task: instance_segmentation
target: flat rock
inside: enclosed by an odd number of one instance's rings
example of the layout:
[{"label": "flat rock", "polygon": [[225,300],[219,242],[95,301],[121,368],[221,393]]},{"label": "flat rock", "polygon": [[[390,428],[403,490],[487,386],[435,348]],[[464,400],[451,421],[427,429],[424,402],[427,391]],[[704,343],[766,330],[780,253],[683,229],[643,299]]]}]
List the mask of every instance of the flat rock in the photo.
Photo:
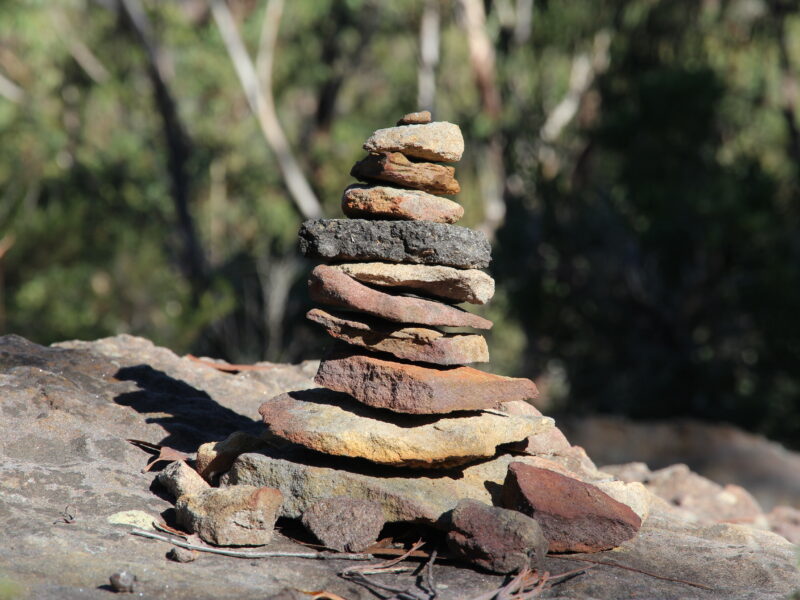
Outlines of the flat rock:
[{"label": "flat rock", "polygon": [[244,486],[213,488],[192,495],[184,495],[178,499],[175,509],[177,523],[190,532],[196,533],[207,543],[225,546],[252,545],[265,545],[272,539],[274,525],[283,499],[283,494],[276,489],[267,487]]},{"label": "flat rock", "polygon": [[449,166],[432,163],[411,161],[404,154],[396,152],[377,154],[371,154],[355,164],[351,170],[350,175],[364,182],[382,181],[413,189],[417,189],[434,194],[454,195],[460,192],[460,185],[454,177],[455,168]]},{"label": "flat rock", "polygon": [[423,414],[444,414],[457,411],[489,409],[498,407],[503,402],[533,398],[539,395],[535,385],[530,379],[502,377],[467,367],[431,367],[385,360],[371,355],[343,353],[322,361],[315,380],[320,386],[350,395],[363,404],[400,413]]},{"label": "flat rock", "polygon": [[318,265],[311,273],[308,281],[310,297],[313,301],[341,308],[349,309],[396,322],[438,326],[469,327],[480,329],[491,329],[492,322],[479,316],[449,305],[425,299],[389,294],[372,288],[360,283],[337,268],[327,265]]},{"label": "flat rock", "polygon": [[[387,522],[413,521],[432,524],[447,529],[447,515],[462,498],[471,498],[489,504],[500,505],[503,485],[510,462],[521,462],[532,465],[547,464],[539,458],[506,454],[451,471],[439,470],[397,469],[350,459],[325,456],[300,448],[290,450],[268,449],[238,456],[230,471],[221,478],[221,485],[236,485],[240,484],[275,487],[283,491],[285,499],[279,516],[297,519],[313,504],[322,499],[341,495],[380,502]],[[643,517],[648,513],[651,496],[641,484],[589,479],[609,495],[632,506],[635,512]]]},{"label": "flat rock", "polygon": [[197,471],[188,465],[185,461],[179,460],[171,463],[160,472],[157,477],[158,481],[167,488],[176,499],[186,494],[196,494],[209,488],[209,484],[203,479]]},{"label": "flat rock", "polygon": [[397,123],[397,125],[422,124],[431,122],[432,118],[431,112],[427,110],[415,112],[405,114]]},{"label": "flat rock", "polygon": [[517,511],[487,505],[472,499],[460,500],[452,512],[450,519],[450,530],[447,536],[448,547],[455,556],[483,569],[498,573],[514,573],[526,568],[540,569],[543,565],[548,549],[548,541],[544,536],[538,523],[532,518]]},{"label": "flat rock", "polygon": [[474,269],[458,269],[442,266],[398,264],[377,262],[368,263],[346,263],[335,266],[350,276],[362,282],[384,287],[389,287],[413,290],[424,294],[459,302],[467,302],[475,304],[485,304],[493,297],[495,290],[494,279],[482,271]]},{"label": "flat rock", "polygon": [[502,505],[507,508],[517,510],[534,518],[538,521],[549,543],[549,552],[596,552],[616,547],[635,536],[641,525],[641,518],[629,507],[613,498],[596,486],[555,471],[519,462],[509,464],[508,474],[503,485]]},{"label": "flat rock", "polygon": [[[0,482],[0,526],[10,543],[0,545],[0,570],[6,590],[19,589],[18,596],[49,600],[108,597],[109,575],[123,568],[139,575],[146,597],[194,600],[268,598],[285,589],[326,590],[352,600],[374,600],[372,592],[338,577],[345,564],[336,560],[312,561],[292,557],[269,562],[269,569],[249,567],[249,562],[203,553],[198,561],[179,565],[164,558],[168,545],[132,536],[127,525],[115,525],[108,518],[123,511],[142,511],[153,517],[173,507],[171,500],[151,492],[153,473],[141,473],[151,455],[123,440],[134,438],[168,445],[191,454],[203,442],[223,439],[237,429],[259,434],[265,427],[253,418],[261,401],[287,390],[312,385],[317,361],[294,365],[271,363],[267,369],[225,373],[137,337],[123,335],[91,341],[74,341],[44,347],[15,336],[0,337],[0,453],[4,457]],[[638,535],[613,552],[613,561],[647,572],[710,586],[709,591],[623,569],[596,567],[555,587],[560,598],[609,600],[636,598],[728,600],[735,597],[756,600],[790,597],[800,586],[795,546],[779,535],[743,524],[700,524],[681,518],[688,512],[657,502]],[[438,561],[434,569],[441,600],[464,600],[499,589],[504,579]],[[473,485],[451,478],[454,488],[447,488],[452,509],[464,488],[488,504],[505,477],[506,463],[489,484],[473,478],[473,467],[464,470]],[[292,552],[308,551],[276,531],[268,549]],[[548,555],[544,569],[555,575],[581,566]],[[405,588],[415,584],[412,575],[381,575],[385,584]],[[781,458],[775,452],[761,463],[776,490],[780,482],[772,465]],[[441,471],[435,476],[409,478],[409,486],[441,480]],[[70,525],[59,519],[67,503],[76,520]],[[375,478],[376,485],[400,475],[396,469]],[[297,480],[297,488],[307,493],[312,485]],[[441,491],[435,504],[447,504]],[[318,500],[333,494],[323,488]],[[747,459],[741,446],[736,459]],[[346,485],[337,495],[349,495]]]},{"label": "flat rock", "polygon": [[344,261],[383,261],[395,263],[442,265],[465,269],[485,269],[491,261],[491,247],[483,233],[459,226],[421,221],[374,221],[359,219],[318,219],[304,222],[299,231],[301,253],[308,257]]},{"label": "flat rock", "polygon": [[399,152],[407,156],[427,160],[449,162],[455,162],[461,159],[464,149],[464,140],[459,125],[443,121],[420,124],[408,124],[376,130],[368,139],[362,147],[372,153]]},{"label": "flat rock", "polygon": [[329,335],[348,344],[390,354],[400,359],[442,365],[458,365],[489,361],[488,347],[484,338],[476,334],[452,334],[433,329],[420,327],[408,327],[352,313],[342,313],[330,312],[314,308],[307,313],[307,318],[323,326]]},{"label": "flat rock", "polygon": [[284,394],[262,404],[259,411],[272,434],[280,438],[327,455],[361,458],[377,464],[422,468],[447,468],[494,456],[498,446],[524,439],[528,436],[553,426],[553,420],[547,417],[515,417],[500,413],[484,412],[459,416],[423,419],[419,417],[392,415],[362,405],[346,395],[321,388]]},{"label": "flat rock", "polygon": [[376,542],[385,522],[382,506],[377,502],[343,496],[322,499],[311,506],[303,513],[302,522],[305,528],[316,537],[319,542],[328,548],[343,552],[360,552]]},{"label": "flat rock", "polygon": [[351,185],[345,191],[342,198],[342,209],[345,215],[352,218],[425,221],[444,223],[456,223],[464,214],[464,208],[456,202],[421,191],[382,186]]}]

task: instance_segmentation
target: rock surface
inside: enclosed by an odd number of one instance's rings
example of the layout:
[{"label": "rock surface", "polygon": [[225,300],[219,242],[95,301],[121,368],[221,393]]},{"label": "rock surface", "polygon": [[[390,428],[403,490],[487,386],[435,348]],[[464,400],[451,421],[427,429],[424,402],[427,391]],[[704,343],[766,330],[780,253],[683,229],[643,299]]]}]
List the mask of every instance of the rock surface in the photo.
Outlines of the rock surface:
[{"label": "rock surface", "polygon": [[731,485],[721,486],[704,477],[690,471],[686,465],[678,464],[652,472],[644,463],[631,463],[626,465],[606,466],[601,470],[611,473],[623,481],[637,481],[642,483],[652,492],[673,505],[681,508],[708,522],[759,522],[766,525],[761,508],[756,500],[745,490],[739,486]]},{"label": "rock surface", "polygon": [[303,222],[299,232],[301,252],[307,257],[345,261],[383,261],[399,263],[442,265],[466,269],[479,269],[488,267],[491,259],[491,248],[484,234],[461,226],[419,221],[371,221],[360,219],[318,219]]},{"label": "rock surface", "polygon": [[196,533],[207,543],[224,546],[257,545],[265,545],[272,539],[274,525],[283,500],[282,492],[269,487],[237,486],[225,488],[211,488],[193,495],[184,495],[178,499],[175,509],[177,522],[189,532]]},{"label": "rock surface", "polygon": [[343,353],[322,361],[315,380],[320,386],[350,395],[363,404],[400,413],[423,414],[444,414],[457,411],[497,408],[503,402],[535,398],[538,392],[532,380],[498,376],[468,367],[430,367],[385,360],[371,355]]},{"label": "rock surface", "polygon": [[484,338],[476,334],[449,334],[433,329],[418,327],[407,327],[357,314],[330,312],[314,308],[307,313],[307,318],[323,326],[329,335],[348,344],[390,354],[400,359],[442,365],[460,365],[478,362],[488,362],[489,358],[488,348]]},{"label": "rock surface", "polygon": [[382,506],[376,502],[340,496],[321,500],[312,505],[303,513],[302,522],[306,529],[314,535],[320,543],[328,548],[343,552],[360,552],[370,546],[377,540],[385,521]]},{"label": "rock surface", "polygon": [[494,296],[495,282],[487,273],[473,269],[457,269],[450,267],[426,265],[414,265],[383,263],[376,263],[347,263],[335,266],[350,276],[362,282],[384,287],[394,287],[410,289],[445,299],[476,304],[485,304]]},{"label": "rock surface", "polygon": [[457,125],[445,121],[422,124],[410,124],[376,130],[363,145],[363,149],[373,153],[400,152],[407,156],[426,160],[448,162],[456,162],[460,160],[464,150],[464,140],[460,129]]},{"label": "rock surface", "polygon": [[185,461],[179,460],[171,463],[158,474],[157,479],[176,499],[186,494],[197,494],[209,488],[209,484],[203,479],[197,471],[188,465]]},{"label": "rock surface", "polygon": [[[10,335],[0,339],[0,452],[4,458],[0,483],[0,526],[10,543],[0,544],[0,578],[7,589],[19,588],[21,597],[49,600],[107,599],[109,575],[123,568],[139,575],[143,598],[168,598],[177,600],[264,599],[286,589],[327,590],[350,600],[367,600],[375,597],[363,588],[342,580],[337,573],[353,564],[335,560],[313,561],[290,558],[253,562],[205,553],[195,562],[180,565],[163,558],[170,545],[129,535],[128,526],[111,524],[109,517],[122,511],[138,510],[156,517],[173,505],[149,489],[154,474],[141,472],[151,455],[123,441],[132,437],[192,452],[203,442],[223,439],[240,428],[258,434],[264,427],[252,418],[262,401],[284,391],[310,386],[318,365],[313,360],[300,365],[270,364],[268,369],[233,374],[220,372],[139,338],[128,336],[42,347]],[[794,546],[778,535],[739,524],[698,524],[685,518],[688,513],[663,503],[655,505],[637,537],[611,553],[593,558],[711,587],[705,590],[622,569],[599,566],[554,587],[558,598],[611,600],[624,597],[670,599],[699,598],[711,600],[785,598],[800,587]],[[500,587],[504,579],[437,562],[435,572],[441,600],[468,600]],[[268,550],[307,551],[276,532]],[[549,556],[544,567],[554,575],[581,566]],[[414,575],[384,575],[386,584],[404,588],[414,584]],[[67,503],[76,520],[68,524],[61,518]],[[490,493],[483,487],[480,500],[491,503]]]},{"label": "rock surface", "polygon": [[548,549],[548,543],[538,523],[530,517],[518,511],[490,506],[475,500],[466,499],[458,502],[450,517],[450,530],[447,536],[448,546],[455,556],[481,568],[498,573],[514,573],[526,568],[538,568],[543,565]]},{"label": "rock surface", "polygon": [[285,393],[262,404],[259,411],[272,434],[288,441],[327,455],[360,458],[383,465],[434,468],[452,467],[495,455],[499,445],[515,442],[553,426],[553,420],[547,417],[516,417],[499,413],[484,412],[422,420],[418,417],[392,415],[361,405],[348,396],[322,388]]},{"label": "rock surface", "polygon": [[308,282],[310,298],[314,301],[340,308],[344,308],[364,313],[399,323],[457,327],[470,327],[480,329],[491,329],[492,322],[479,316],[445,304],[425,299],[394,295],[379,291],[360,283],[335,267],[319,264],[311,273]]},{"label": "rock surface", "polygon": [[503,486],[502,503],[506,508],[520,511],[536,519],[548,540],[550,552],[596,552],[613,548],[634,537],[641,525],[641,519],[629,507],[614,499],[594,485],[585,483],[557,472],[519,462],[514,462],[509,465],[508,473]]},{"label": "rock surface", "polygon": [[443,223],[454,223],[463,217],[464,211],[462,206],[453,201],[420,191],[381,186],[352,185],[345,190],[342,199],[342,209],[345,215],[352,218],[424,221]]},{"label": "rock surface", "polygon": [[439,164],[422,162],[413,162],[399,152],[378,154],[371,154],[355,164],[351,170],[350,175],[362,181],[384,181],[408,188],[421,190],[428,193],[452,195],[460,192],[460,185],[454,177],[455,168]]}]

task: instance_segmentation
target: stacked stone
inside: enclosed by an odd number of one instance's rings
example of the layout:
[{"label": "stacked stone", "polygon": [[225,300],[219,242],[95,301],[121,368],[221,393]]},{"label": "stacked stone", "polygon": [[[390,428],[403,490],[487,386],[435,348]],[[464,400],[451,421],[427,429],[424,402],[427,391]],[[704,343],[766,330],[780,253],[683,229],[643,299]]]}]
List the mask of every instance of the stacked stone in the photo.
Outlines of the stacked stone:
[{"label": "stacked stone", "polygon": [[308,257],[322,260],[308,279],[311,298],[320,305],[306,315],[336,340],[337,347],[321,363],[315,378],[319,388],[285,393],[266,402],[258,409],[268,429],[269,446],[250,452],[264,440],[228,440],[202,461],[222,473],[221,485],[273,486],[283,493],[280,516],[301,519],[325,546],[353,550],[368,546],[385,520],[426,522],[448,529],[453,552],[485,568],[507,573],[528,563],[532,551],[589,551],[614,547],[634,534],[646,509],[637,492],[596,470],[580,448],[572,448],[553,422],[526,402],[538,395],[533,381],[489,374],[466,365],[489,361],[487,344],[482,334],[441,328],[488,330],[493,323],[455,305],[459,303],[486,304],[494,294],[494,280],[481,270],[490,263],[490,245],[483,234],[454,224],[463,216],[462,206],[442,196],[459,192],[454,168],[440,163],[460,160],[464,141],[457,125],[430,121],[429,112],[406,115],[397,126],[376,131],[363,146],[369,153],[350,173],[364,183],[347,187],[341,203],[347,218],[305,221],[300,230],[301,250]]},{"label": "stacked stone", "polygon": [[305,221],[300,231],[301,249],[306,256],[327,261],[312,270],[308,285],[312,300],[324,306],[312,309],[307,316],[343,344],[321,362],[315,381],[323,387],[301,395],[287,394],[264,404],[260,411],[272,434],[326,454],[364,459],[383,465],[425,468],[451,467],[495,456],[499,445],[519,442],[552,426],[552,420],[538,415],[515,416],[496,411],[505,401],[533,399],[537,393],[533,381],[489,374],[465,365],[489,360],[485,337],[476,333],[446,333],[438,327],[489,329],[493,323],[454,305],[461,302],[485,304],[494,294],[494,280],[482,271],[490,262],[490,246],[482,233],[452,224],[463,216],[463,207],[441,195],[460,191],[452,167],[440,163],[459,161],[465,147],[459,126],[446,122],[430,122],[429,112],[408,114],[394,127],[376,131],[363,146],[370,153],[353,167],[351,174],[366,184],[352,185],[343,193],[342,209],[349,218]]}]

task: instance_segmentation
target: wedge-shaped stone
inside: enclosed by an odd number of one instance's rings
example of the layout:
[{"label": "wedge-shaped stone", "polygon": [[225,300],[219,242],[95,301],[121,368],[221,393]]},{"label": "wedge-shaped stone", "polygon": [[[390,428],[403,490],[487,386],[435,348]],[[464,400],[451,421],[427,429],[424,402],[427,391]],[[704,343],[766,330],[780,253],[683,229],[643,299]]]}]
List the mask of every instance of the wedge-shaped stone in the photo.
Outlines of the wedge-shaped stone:
[{"label": "wedge-shaped stone", "polygon": [[[229,472],[221,478],[222,485],[235,485],[240,484],[275,487],[281,490],[284,496],[280,516],[297,519],[311,506],[320,500],[334,496],[345,496],[377,501],[382,505],[387,522],[416,521],[448,527],[446,516],[462,498],[471,498],[489,504],[499,504],[502,485],[511,462],[521,462],[534,465],[548,463],[537,457],[518,457],[507,454],[488,461],[480,462],[455,471],[413,472],[339,458],[324,456],[299,449],[288,451],[267,449],[256,453],[246,453],[237,458]],[[651,496],[642,484],[598,481],[597,485],[613,497],[631,504],[641,517],[647,514]]]},{"label": "wedge-shaped stone", "polygon": [[455,269],[450,267],[426,265],[414,265],[373,262],[371,263],[347,263],[336,266],[341,270],[358,281],[384,287],[393,287],[409,289],[422,293],[459,302],[467,302],[475,304],[485,304],[494,296],[495,283],[492,277],[482,271],[474,269]]},{"label": "wedge-shaped stone", "polygon": [[460,192],[460,185],[454,177],[455,168],[439,164],[420,162],[412,162],[404,155],[398,152],[379,154],[371,154],[355,164],[351,170],[350,175],[362,181],[384,181],[434,194],[454,195]]},{"label": "wedge-shaped stone", "polygon": [[422,111],[414,112],[405,114],[396,124],[398,125],[420,124],[429,123],[433,120],[430,111],[424,110]]},{"label": "wedge-shaped stone", "polygon": [[348,394],[364,404],[401,413],[418,414],[444,414],[456,411],[490,409],[498,407],[502,402],[534,398],[538,393],[535,384],[529,379],[502,377],[467,367],[429,367],[386,360],[370,355],[343,353],[322,361],[314,381],[325,388]]},{"label": "wedge-shaped stone", "polygon": [[360,283],[335,267],[326,265],[319,265],[313,269],[309,279],[309,291],[311,300],[336,307],[350,309],[396,322],[438,326],[471,327],[478,329],[490,329],[492,325],[491,321],[449,305],[425,299],[393,295],[376,290]]},{"label": "wedge-shaped stone", "polygon": [[498,446],[520,440],[553,426],[553,420],[547,417],[516,417],[497,412],[483,412],[461,416],[424,419],[397,415],[389,417],[387,413],[364,406],[346,395],[322,388],[284,393],[262,404],[258,411],[272,434],[291,442],[328,455],[360,458],[383,465],[423,468],[443,468],[457,466],[496,455]]},{"label": "wedge-shaped stone", "polygon": [[542,468],[521,462],[514,462],[509,465],[509,469],[503,488],[502,504],[507,508],[517,510],[536,519],[549,543],[549,552],[596,552],[616,547],[635,536],[641,525],[641,518],[628,506],[616,500],[596,486],[553,470]]},{"label": "wedge-shaped stone", "polygon": [[394,152],[400,152],[407,156],[433,161],[454,162],[461,160],[464,149],[464,140],[460,129],[457,125],[444,121],[421,124],[411,124],[381,129],[374,132],[362,147],[366,150],[373,153]]},{"label": "wedge-shaped stone", "polygon": [[299,232],[301,252],[307,257],[346,261],[383,261],[395,263],[404,263],[442,265],[465,269],[485,269],[491,261],[491,248],[484,234],[459,226],[420,221],[372,221],[357,219],[319,219],[304,222]]},{"label": "wedge-shaped stone", "polygon": [[442,223],[455,223],[463,216],[464,210],[462,206],[450,200],[421,191],[381,186],[352,185],[346,189],[342,198],[342,210],[347,217],[370,219],[390,219],[437,222]]},{"label": "wedge-shaped stone", "polygon": [[438,330],[419,327],[407,327],[353,313],[333,313],[318,309],[312,309],[306,314],[307,318],[323,326],[329,335],[348,344],[390,354],[400,359],[442,365],[460,365],[478,362],[489,362],[489,353],[485,339],[479,334],[447,334]]}]

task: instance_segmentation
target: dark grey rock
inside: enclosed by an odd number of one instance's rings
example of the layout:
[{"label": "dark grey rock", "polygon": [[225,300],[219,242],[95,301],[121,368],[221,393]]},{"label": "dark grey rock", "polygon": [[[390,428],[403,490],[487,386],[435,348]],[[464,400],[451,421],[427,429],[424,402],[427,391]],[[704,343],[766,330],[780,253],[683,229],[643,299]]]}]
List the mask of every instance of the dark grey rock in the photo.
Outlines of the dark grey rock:
[{"label": "dark grey rock", "polygon": [[341,496],[323,499],[317,502],[305,511],[302,518],[303,525],[326,547],[343,552],[361,552],[376,541],[386,521],[381,505],[377,502]]},{"label": "dark grey rock", "polygon": [[441,265],[467,269],[486,268],[491,260],[491,247],[483,233],[459,226],[425,221],[371,221],[359,219],[319,219],[304,222],[299,232],[301,252],[308,257],[348,261],[372,261],[377,260],[398,263]]},{"label": "dark grey rock", "polygon": [[528,567],[537,568],[543,566],[548,547],[548,543],[538,523],[532,518],[517,511],[487,505],[473,499],[464,499],[459,502],[451,514],[451,528],[447,538],[448,545],[453,553],[460,558],[483,569],[499,573],[512,573]]}]

